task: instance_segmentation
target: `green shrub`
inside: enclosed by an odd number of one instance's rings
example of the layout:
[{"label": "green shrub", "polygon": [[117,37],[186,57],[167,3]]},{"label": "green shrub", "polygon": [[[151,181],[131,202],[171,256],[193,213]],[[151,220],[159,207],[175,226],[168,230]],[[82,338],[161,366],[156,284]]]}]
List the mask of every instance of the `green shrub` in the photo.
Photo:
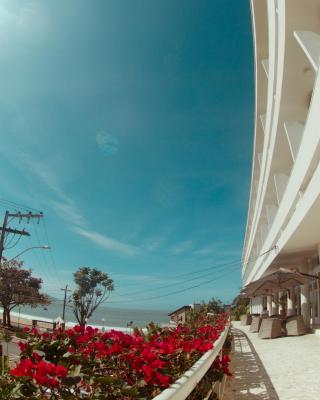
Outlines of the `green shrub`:
[{"label": "green shrub", "polygon": [[249,313],[249,306],[244,304],[240,304],[231,309],[231,316],[233,320],[238,321],[240,320],[241,315],[244,315]]}]

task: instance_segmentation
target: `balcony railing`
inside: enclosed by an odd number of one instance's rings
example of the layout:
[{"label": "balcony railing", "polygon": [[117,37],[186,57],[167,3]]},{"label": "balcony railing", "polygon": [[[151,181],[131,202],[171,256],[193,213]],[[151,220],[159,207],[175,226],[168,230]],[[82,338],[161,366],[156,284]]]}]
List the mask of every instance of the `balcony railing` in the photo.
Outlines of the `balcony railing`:
[{"label": "balcony railing", "polygon": [[[180,378],[176,381],[168,388],[152,399],[154,400],[185,400],[197,386],[221,352],[230,328],[230,323],[226,327],[214,344],[214,348],[208,351]],[[208,399],[212,391],[216,389],[216,385],[220,384],[218,391],[219,399],[222,399],[223,386],[225,382],[213,382],[212,388],[203,400]]]}]

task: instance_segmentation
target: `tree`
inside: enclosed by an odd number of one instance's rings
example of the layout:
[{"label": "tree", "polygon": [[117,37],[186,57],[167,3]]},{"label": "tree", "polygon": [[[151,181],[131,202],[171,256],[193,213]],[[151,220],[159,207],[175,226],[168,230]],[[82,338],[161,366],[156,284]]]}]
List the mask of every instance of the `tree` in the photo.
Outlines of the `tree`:
[{"label": "tree", "polygon": [[77,286],[73,293],[73,312],[80,326],[85,326],[86,322],[93,314],[102,302],[103,303],[114,289],[113,280],[105,273],[94,268],[84,267],[80,267],[74,274],[74,280]]},{"label": "tree", "polygon": [[11,326],[10,312],[17,306],[26,305],[33,307],[50,304],[49,298],[44,294],[40,293],[42,278],[37,278],[32,276],[32,271],[23,269],[22,268],[23,263],[15,260],[8,261],[3,259],[0,268],[0,303],[3,309],[3,326]]},{"label": "tree", "polygon": [[249,305],[250,301],[249,298],[245,297],[244,296],[240,294],[233,299],[231,309],[231,315],[232,319],[237,321],[240,320],[241,315],[245,315],[249,313]]},{"label": "tree", "polygon": [[214,297],[208,302],[207,307],[207,311],[210,312],[217,314],[223,311],[224,306],[223,302],[219,299],[215,299]]}]

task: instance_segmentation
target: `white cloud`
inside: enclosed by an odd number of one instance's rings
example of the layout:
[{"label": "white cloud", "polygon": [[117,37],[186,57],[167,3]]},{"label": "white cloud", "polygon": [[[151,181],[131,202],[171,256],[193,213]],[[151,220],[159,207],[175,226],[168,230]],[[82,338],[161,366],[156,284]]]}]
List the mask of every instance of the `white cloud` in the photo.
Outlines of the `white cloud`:
[{"label": "white cloud", "polygon": [[158,236],[160,237],[154,237],[147,240],[144,244],[144,249],[149,252],[153,252],[159,249],[164,242],[166,238],[164,237]]},{"label": "white cloud", "polygon": [[52,171],[47,165],[39,161],[34,160],[24,153],[19,153],[21,154],[17,156],[20,160],[32,173],[35,176],[40,180],[56,194],[61,197],[65,197],[64,193],[56,176]]},{"label": "white cloud", "polygon": [[104,131],[99,131],[96,135],[96,141],[100,150],[105,154],[109,155],[113,155],[117,153],[119,148],[119,144],[117,139],[112,135]]},{"label": "white cloud", "polygon": [[88,224],[85,218],[78,209],[73,199],[65,194],[55,173],[43,163],[32,159],[26,154],[22,153],[19,158],[22,163],[44,184],[55,194],[58,200],[50,200],[51,205],[60,217],[71,225],[70,229],[79,235],[88,239],[95,244],[108,250],[128,256],[135,256],[139,251],[138,247],[126,244],[112,238],[106,235],[87,229]]},{"label": "white cloud", "polygon": [[203,256],[208,255],[214,254],[216,251],[216,249],[215,248],[211,246],[206,246],[208,247],[205,247],[198,249],[194,251],[194,254]]},{"label": "white cloud", "polygon": [[15,2],[11,0],[2,0],[0,6],[0,31],[3,37],[8,40],[10,37],[11,41],[15,39],[20,41],[26,41],[31,39],[38,42],[45,39],[49,29],[49,19],[47,14],[45,8],[41,2],[30,1],[26,2]]},{"label": "white cloud", "polygon": [[231,256],[238,255],[240,254],[239,250],[235,249],[236,246],[230,247],[230,243],[221,242],[217,241],[218,242],[213,242],[210,244],[203,245],[203,246],[194,250],[193,254],[199,256],[208,256],[213,255],[220,258]]},{"label": "white cloud", "polygon": [[31,172],[35,176],[53,192],[59,200],[49,200],[58,215],[66,221],[75,225],[84,226],[86,225],[86,221],[82,214],[78,210],[74,201],[68,196],[64,192],[58,179],[56,175],[47,165],[42,162],[34,160],[27,155],[22,152],[19,157],[22,162]]},{"label": "white cloud", "polygon": [[69,200],[64,202],[56,201],[51,201],[52,204],[56,212],[60,217],[74,225],[80,226],[84,226],[86,225],[86,221],[82,214],[78,211],[74,203],[71,199],[67,199]]},{"label": "white cloud", "polygon": [[95,244],[108,250],[122,254],[128,256],[132,256],[136,255],[139,251],[137,247],[123,243],[105,235],[92,231],[80,228],[81,227],[73,227],[73,231],[84,237],[88,238],[90,240]]},{"label": "white cloud", "polygon": [[183,241],[172,247],[171,247],[170,251],[171,253],[176,255],[190,251],[194,248],[194,244],[192,240],[185,240],[187,241]]}]

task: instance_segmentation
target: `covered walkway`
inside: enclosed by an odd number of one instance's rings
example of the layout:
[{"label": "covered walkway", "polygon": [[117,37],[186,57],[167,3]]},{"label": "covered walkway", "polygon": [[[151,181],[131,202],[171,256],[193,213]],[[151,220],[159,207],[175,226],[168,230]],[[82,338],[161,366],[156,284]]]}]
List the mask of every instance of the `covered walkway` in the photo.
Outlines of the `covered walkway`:
[{"label": "covered walkway", "polygon": [[242,326],[237,322],[233,322],[233,332],[235,336],[235,346],[233,354],[232,368],[234,375],[234,379],[229,380],[226,387],[225,400],[239,400],[246,399],[251,400],[255,399],[260,400],[313,400],[320,397],[320,380],[319,376],[320,366],[320,335],[310,334],[298,337],[283,337],[275,339],[259,339],[257,333],[249,333],[249,326]]}]

